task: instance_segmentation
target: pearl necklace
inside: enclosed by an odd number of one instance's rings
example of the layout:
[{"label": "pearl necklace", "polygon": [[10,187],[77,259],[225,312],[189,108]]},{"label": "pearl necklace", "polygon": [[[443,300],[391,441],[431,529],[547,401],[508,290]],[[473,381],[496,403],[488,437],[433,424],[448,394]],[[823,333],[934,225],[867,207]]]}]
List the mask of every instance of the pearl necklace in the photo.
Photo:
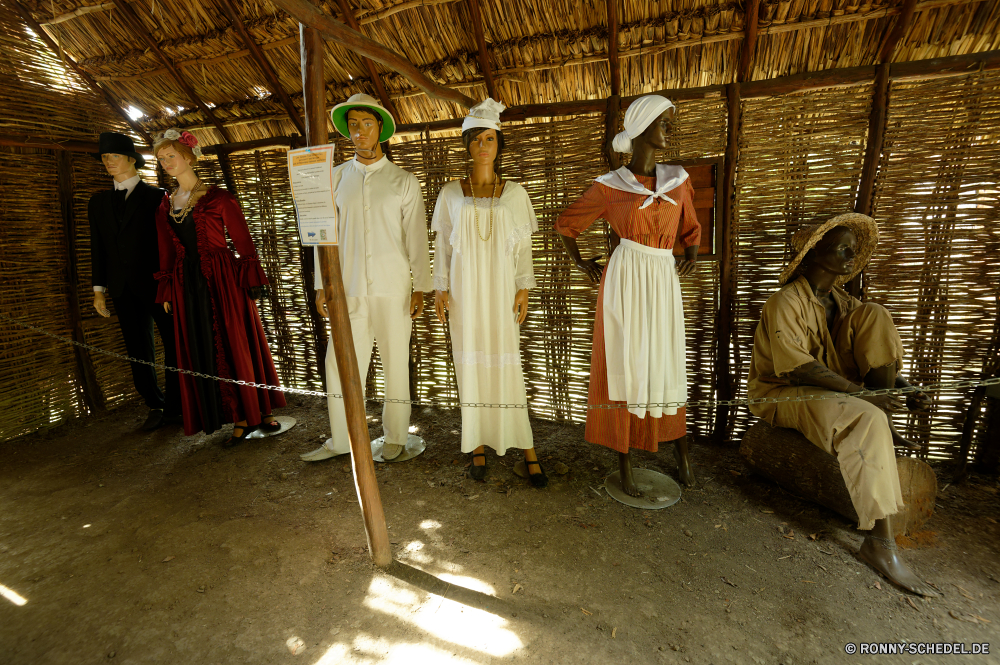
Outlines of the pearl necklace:
[{"label": "pearl necklace", "polygon": [[474,188],[470,177],[469,182],[469,186],[472,194],[473,202],[475,223],[478,235],[483,242],[488,241],[492,236],[494,217],[494,203],[496,199],[496,195],[498,180],[496,174],[494,174],[492,195],[490,201],[490,217],[489,230],[486,238],[482,237],[479,224],[478,209],[476,203],[476,198]]},{"label": "pearl necklace", "polygon": [[170,207],[169,214],[175,223],[180,224],[193,206],[193,201],[195,193],[199,191],[203,184],[200,178],[195,187],[190,191],[187,202],[179,214],[175,212],[172,204]]}]

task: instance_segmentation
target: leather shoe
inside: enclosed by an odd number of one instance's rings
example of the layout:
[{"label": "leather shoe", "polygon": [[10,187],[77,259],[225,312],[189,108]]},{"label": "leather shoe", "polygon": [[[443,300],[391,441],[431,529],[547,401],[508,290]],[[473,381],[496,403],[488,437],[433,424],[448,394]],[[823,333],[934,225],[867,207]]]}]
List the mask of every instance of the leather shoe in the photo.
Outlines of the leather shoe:
[{"label": "leather shoe", "polygon": [[307,462],[311,462],[320,461],[344,454],[348,453],[351,451],[337,452],[333,451],[324,444],[318,448],[307,453],[300,454],[300,459]]},{"label": "leather shoe", "polygon": [[405,448],[403,445],[393,444],[384,444],[382,451],[382,458],[387,461],[390,461],[398,458]]},{"label": "leather shoe", "polygon": [[163,409],[151,409],[147,418],[141,427],[142,431],[152,431],[158,429],[163,423]]}]

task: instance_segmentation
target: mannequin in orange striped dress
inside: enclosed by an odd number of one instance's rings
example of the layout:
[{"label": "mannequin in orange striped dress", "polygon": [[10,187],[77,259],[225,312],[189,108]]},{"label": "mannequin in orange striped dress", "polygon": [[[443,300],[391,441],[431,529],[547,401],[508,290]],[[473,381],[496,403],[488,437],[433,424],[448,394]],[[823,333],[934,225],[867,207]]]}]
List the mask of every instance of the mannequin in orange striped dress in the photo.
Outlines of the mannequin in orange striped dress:
[{"label": "mannequin in orange striped dress", "polygon": [[[602,176],[556,220],[555,228],[574,263],[595,283],[600,282],[593,341],[588,405],[628,402],[633,408],[591,408],[587,414],[585,440],[618,451],[623,491],[632,496],[642,495],[634,482],[629,451],[631,447],[657,452],[659,442],[674,441],[681,482],[690,488],[695,482],[688,455],[685,409],[648,406],[661,403],[683,403],[686,399],[683,316],[678,279],[694,271],[701,234],[694,207],[693,190],[684,168],[655,163],[655,149],[666,147],[666,127],[674,115],[673,105],[663,97],[649,95],[633,103],[626,114],[624,131],[615,138],[615,151],[633,153],[630,165]],[[596,220],[604,217],[621,240],[606,268],[582,258],[575,238]],[[676,240],[685,250],[685,258],[675,264],[671,253]]]}]

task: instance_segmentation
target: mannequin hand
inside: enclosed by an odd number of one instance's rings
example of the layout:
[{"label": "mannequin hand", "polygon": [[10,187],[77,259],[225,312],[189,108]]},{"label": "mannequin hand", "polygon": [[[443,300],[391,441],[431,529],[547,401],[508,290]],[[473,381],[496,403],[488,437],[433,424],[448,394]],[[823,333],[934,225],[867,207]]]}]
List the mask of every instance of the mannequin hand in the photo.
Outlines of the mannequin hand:
[{"label": "mannequin hand", "polygon": [[599,284],[603,272],[604,266],[598,262],[597,257],[591,259],[582,261],[576,264],[579,269],[586,275],[592,284]]},{"label": "mannequin hand", "polygon": [[516,316],[516,320],[518,324],[522,324],[526,318],[527,314],[529,294],[529,289],[520,289],[515,296],[513,310]]},{"label": "mannequin hand", "polygon": [[248,288],[248,294],[251,299],[255,301],[260,299],[264,295],[266,294],[266,286],[254,286]]},{"label": "mannequin hand", "polygon": [[677,273],[679,277],[686,277],[694,272],[696,265],[696,260],[683,259],[677,262]]},{"label": "mannequin hand", "polygon": [[442,324],[446,323],[448,304],[449,295],[447,291],[436,290],[435,293],[435,310],[437,318]]},{"label": "mannequin hand", "polygon": [[166,313],[171,314],[172,312],[171,304],[169,301],[165,301],[164,303],[163,301],[163,306]]},{"label": "mannequin hand", "polygon": [[94,291],[94,308],[102,317],[110,317],[110,313],[106,305],[106,297],[104,292],[98,292]]},{"label": "mannequin hand", "polygon": [[918,392],[906,393],[906,405],[909,410],[914,411],[922,411],[927,410],[930,406],[931,400],[929,396],[921,391],[916,391]]},{"label": "mannequin hand", "polygon": [[858,398],[873,404],[887,413],[897,412],[906,410],[905,404],[895,395],[875,395],[873,396],[858,396]]},{"label": "mannequin hand", "polygon": [[411,295],[409,312],[410,311],[411,320],[416,318],[423,313],[424,305],[423,292],[413,292]]},{"label": "mannequin hand", "polygon": [[324,317],[328,317],[329,315],[327,308],[325,296],[323,289],[315,289],[315,302],[316,308],[319,314]]}]

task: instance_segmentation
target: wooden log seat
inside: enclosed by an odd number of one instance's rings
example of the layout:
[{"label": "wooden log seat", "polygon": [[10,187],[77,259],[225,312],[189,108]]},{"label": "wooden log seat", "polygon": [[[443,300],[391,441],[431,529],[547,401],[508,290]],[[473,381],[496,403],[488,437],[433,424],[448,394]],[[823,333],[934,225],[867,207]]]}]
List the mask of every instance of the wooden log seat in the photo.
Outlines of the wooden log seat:
[{"label": "wooden log seat", "polygon": [[[774,427],[759,419],[743,436],[739,451],[750,467],[799,497],[818,503],[857,523],[857,514],[854,509],[836,458],[813,444],[796,430]],[[897,457],[897,467],[902,493],[906,507],[902,512],[893,517],[894,534],[898,535],[916,532],[932,515],[936,499],[937,479],[933,469],[923,461],[910,457]]]}]

